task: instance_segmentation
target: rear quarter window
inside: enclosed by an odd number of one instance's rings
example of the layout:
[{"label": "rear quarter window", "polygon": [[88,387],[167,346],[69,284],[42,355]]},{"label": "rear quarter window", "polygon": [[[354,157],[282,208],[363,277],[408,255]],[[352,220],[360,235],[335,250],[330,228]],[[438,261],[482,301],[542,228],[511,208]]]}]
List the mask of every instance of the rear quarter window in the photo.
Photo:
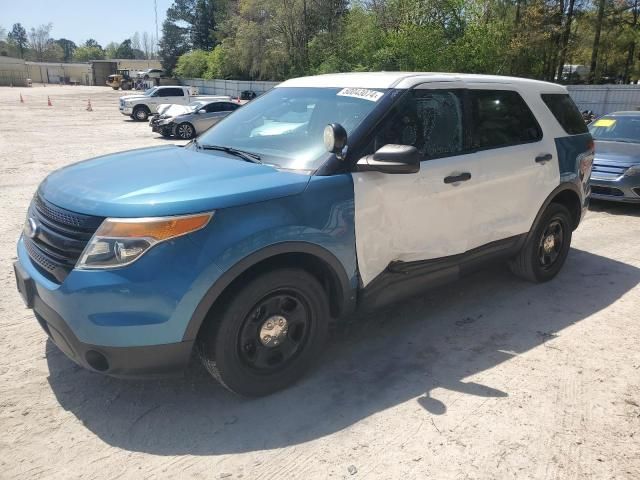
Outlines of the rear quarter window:
[{"label": "rear quarter window", "polygon": [[471,103],[473,131],[472,132],[472,149],[480,150],[505,147],[534,142],[542,139],[542,131],[535,117],[524,100],[517,92],[509,90],[473,90],[469,92]]},{"label": "rear quarter window", "polygon": [[544,103],[545,103],[567,134],[574,135],[588,133],[588,129],[579,110],[571,98],[568,94],[542,94],[541,97]]}]

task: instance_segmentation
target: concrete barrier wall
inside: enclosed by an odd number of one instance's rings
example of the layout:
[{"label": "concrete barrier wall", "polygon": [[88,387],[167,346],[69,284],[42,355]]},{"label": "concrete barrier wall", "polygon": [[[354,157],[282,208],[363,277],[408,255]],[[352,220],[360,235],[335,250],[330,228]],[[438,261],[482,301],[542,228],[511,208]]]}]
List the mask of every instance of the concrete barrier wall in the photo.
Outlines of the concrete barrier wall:
[{"label": "concrete barrier wall", "polygon": [[567,87],[571,96],[581,111],[586,110],[592,110],[598,115],[625,110],[640,110],[640,85],[571,85]]},{"label": "concrete barrier wall", "polygon": [[233,97],[238,97],[243,90],[250,90],[255,92],[259,95],[269,90],[281,82],[255,81],[225,80],[211,79],[213,80],[180,78],[179,80],[181,85],[190,86],[197,88],[200,94],[213,95],[227,95]]}]

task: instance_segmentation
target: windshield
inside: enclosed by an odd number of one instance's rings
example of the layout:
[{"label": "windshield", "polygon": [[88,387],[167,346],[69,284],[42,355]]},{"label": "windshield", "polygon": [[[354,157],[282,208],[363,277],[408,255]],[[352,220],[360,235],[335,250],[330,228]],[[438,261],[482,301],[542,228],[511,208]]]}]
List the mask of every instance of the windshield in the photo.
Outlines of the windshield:
[{"label": "windshield", "polygon": [[145,91],[143,95],[147,96],[151,96],[156,92],[157,88],[156,86]]},{"label": "windshield", "polygon": [[604,116],[592,123],[589,127],[590,132],[595,140],[611,141],[615,141],[631,143],[640,143],[640,115],[636,116],[628,115],[630,116]]},{"label": "windshield", "polygon": [[202,145],[213,145],[229,147],[258,154],[265,163],[288,169],[317,170],[328,157],[323,141],[323,130],[328,123],[340,123],[349,134],[369,115],[386,90],[326,88],[305,88],[283,87],[277,88],[243,106],[201,136],[197,142]]},{"label": "windshield", "polygon": [[190,111],[194,111],[206,105],[206,102],[200,101],[195,101],[188,104],[187,107]]}]

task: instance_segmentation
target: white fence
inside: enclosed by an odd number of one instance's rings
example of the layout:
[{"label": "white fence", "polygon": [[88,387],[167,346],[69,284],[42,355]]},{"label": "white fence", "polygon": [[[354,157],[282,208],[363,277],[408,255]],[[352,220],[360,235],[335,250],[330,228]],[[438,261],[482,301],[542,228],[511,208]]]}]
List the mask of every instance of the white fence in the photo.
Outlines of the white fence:
[{"label": "white fence", "polygon": [[213,95],[227,95],[233,97],[239,96],[242,91],[247,90],[253,91],[259,95],[269,90],[280,82],[258,81],[222,80],[215,79],[211,80],[199,79],[191,79],[179,78],[181,85],[196,87],[200,94]]},{"label": "white fence", "polygon": [[[581,110],[592,110],[598,115],[624,110],[640,110],[640,85],[571,85],[567,87],[571,96]],[[257,81],[186,79],[179,79],[181,84],[197,87],[200,94],[238,96],[244,90],[250,90],[262,94],[275,86],[280,82]]]},{"label": "white fence", "polygon": [[581,111],[586,110],[592,110],[598,115],[625,110],[640,110],[640,85],[571,85],[567,87],[571,96]]}]

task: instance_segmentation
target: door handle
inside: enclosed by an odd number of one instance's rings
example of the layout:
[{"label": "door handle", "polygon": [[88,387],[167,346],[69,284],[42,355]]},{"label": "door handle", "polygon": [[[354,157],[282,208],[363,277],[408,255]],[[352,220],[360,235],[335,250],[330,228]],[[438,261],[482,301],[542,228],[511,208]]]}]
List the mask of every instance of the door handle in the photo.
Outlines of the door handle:
[{"label": "door handle", "polygon": [[470,180],[471,178],[471,174],[467,172],[463,173],[461,173],[461,174],[448,176],[444,178],[444,183],[447,184],[451,184]]},{"label": "door handle", "polygon": [[551,153],[547,153],[545,154],[539,154],[539,155],[535,157],[535,162],[538,163],[543,164],[551,160],[552,160],[553,156]]}]

